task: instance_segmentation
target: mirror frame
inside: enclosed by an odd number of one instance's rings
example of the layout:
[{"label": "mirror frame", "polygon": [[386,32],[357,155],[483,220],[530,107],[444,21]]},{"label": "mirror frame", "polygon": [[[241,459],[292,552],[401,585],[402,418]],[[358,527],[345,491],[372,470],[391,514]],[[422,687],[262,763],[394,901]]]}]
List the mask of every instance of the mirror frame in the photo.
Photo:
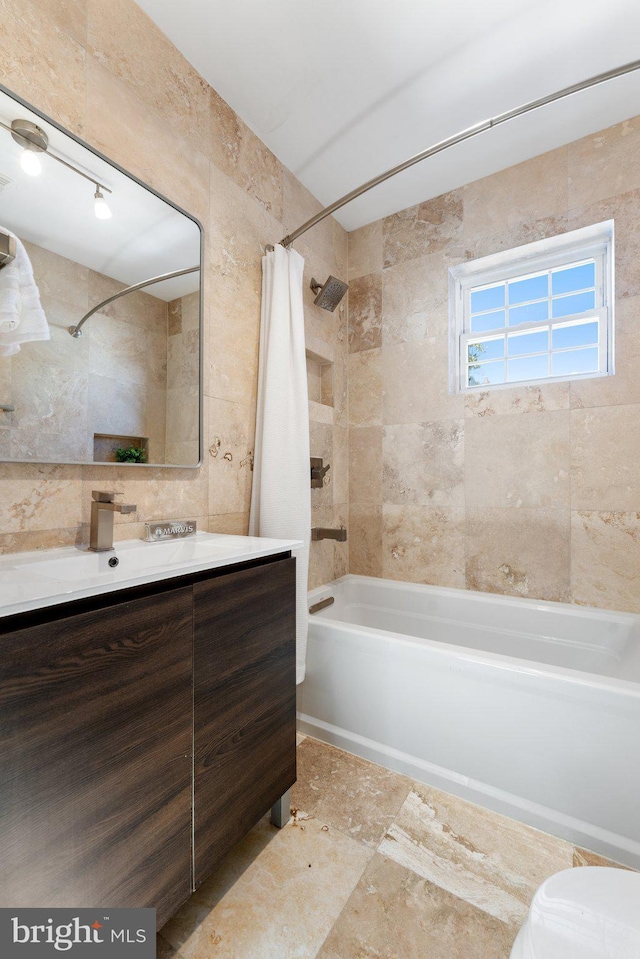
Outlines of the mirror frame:
[{"label": "mirror frame", "polygon": [[128,463],[97,461],[72,461],[29,459],[14,459],[0,460],[4,464],[42,464],[93,467],[99,468],[106,467],[131,467],[153,469],[196,469],[202,467],[204,450],[203,393],[204,383],[203,376],[204,364],[203,347],[204,287],[203,277],[205,262],[205,235],[203,226],[199,219],[182,208],[135,175],[70,131],[25,99],[0,82],[0,91],[33,113],[109,165],[192,221],[200,232],[200,264],[199,307],[198,414],[199,437],[198,442],[198,461],[191,464]]}]

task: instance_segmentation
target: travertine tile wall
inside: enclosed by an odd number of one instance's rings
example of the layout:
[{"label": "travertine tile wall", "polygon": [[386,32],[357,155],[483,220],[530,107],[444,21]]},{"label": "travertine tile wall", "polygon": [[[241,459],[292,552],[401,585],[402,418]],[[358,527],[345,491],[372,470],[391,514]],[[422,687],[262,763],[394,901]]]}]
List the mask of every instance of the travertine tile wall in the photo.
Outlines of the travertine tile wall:
[{"label": "travertine tile wall", "polygon": [[[261,251],[317,211],[321,206],[205,82],[132,0],[2,0],[0,23],[0,79],[6,85],[198,218],[205,229],[207,263],[204,273],[205,463],[197,470],[0,465],[0,550],[18,550],[76,542],[89,518],[90,490],[104,485],[124,491],[124,501],[138,504],[138,514],[116,518],[116,535],[127,538],[141,534],[141,522],[158,517],[196,518],[203,529],[241,533],[247,530],[254,431],[261,285]],[[328,344],[335,354],[334,408],[328,433],[332,446],[332,482],[314,511],[332,524],[347,513],[346,312],[331,314],[314,307],[309,278],[346,275],[347,236],[334,220],[327,220],[295,246],[306,258],[305,295],[308,334]],[[347,544],[318,543],[312,549],[311,584],[332,578],[346,569]]]},{"label": "travertine tile wall", "polygon": [[[640,120],[636,118],[366,226],[349,235],[350,314],[349,341],[350,477],[350,572],[640,612]],[[527,388],[515,387],[463,397],[448,392],[448,268],[454,264],[610,218],[615,219],[616,269],[616,374],[612,377]]]},{"label": "travertine tile wall", "polygon": [[77,324],[89,308],[125,286],[110,278],[34,244],[25,243],[50,329],[51,340],[26,344],[14,357],[0,357],[0,389],[3,401],[14,405],[15,411],[0,417],[0,448],[2,458],[91,462],[94,455],[94,433],[148,437],[150,461],[163,462],[165,449],[165,422],[164,411],[167,375],[167,303],[140,290],[106,307],[87,324],[80,339],[70,338],[67,327]]},{"label": "travertine tile wall", "polygon": [[198,387],[199,329],[199,292],[194,292],[170,302],[168,308],[167,385],[165,410],[166,438],[166,461],[176,464],[187,464],[196,462],[198,458]]}]

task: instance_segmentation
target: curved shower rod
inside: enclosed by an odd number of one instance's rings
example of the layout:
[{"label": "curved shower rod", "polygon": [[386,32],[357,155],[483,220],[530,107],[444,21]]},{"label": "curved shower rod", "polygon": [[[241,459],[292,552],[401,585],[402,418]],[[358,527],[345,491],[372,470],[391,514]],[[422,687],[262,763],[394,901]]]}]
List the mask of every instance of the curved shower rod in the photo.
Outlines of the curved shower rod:
[{"label": "curved shower rod", "polygon": [[282,246],[289,247],[296,239],[323,220],[347,204],[393,176],[434,155],[507,121],[606,81],[622,76],[640,69],[640,60],[636,60],[622,66],[579,82],[544,97],[528,102],[521,106],[474,125],[434,145],[361,185],[322,210],[280,241]]},{"label": "curved shower rod", "polygon": [[92,315],[99,311],[105,306],[125,295],[138,290],[144,287],[166,280],[199,271],[202,268],[198,265],[193,267],[171,272],[156,276],[128,287],[109,297],[87,312],[76,326],[69,326],[68,331],[75,339],[82,336],[82,326]]}]

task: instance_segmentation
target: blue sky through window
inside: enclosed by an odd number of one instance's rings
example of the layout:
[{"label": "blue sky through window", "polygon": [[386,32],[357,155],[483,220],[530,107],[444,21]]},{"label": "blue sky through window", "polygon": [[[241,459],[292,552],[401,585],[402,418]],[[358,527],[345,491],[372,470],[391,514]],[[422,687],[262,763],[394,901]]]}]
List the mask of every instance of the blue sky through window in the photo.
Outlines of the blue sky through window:
[{"label": "blue sky through window", "polygon": [[[468,385],[475,386],[544,379],[550,376],[579,374],[598,371],[599,318],[587,318],[582,322],[553,323],[559,319],[578,316],[594,309],[596,305],[596,275],[595,260],[588,260],[470,290],[470,318],[471,332],[480,336],[468,342]],[[515,332],[522,324],[546,324],[540,328]],[[500,331],[502,335],[484,338],[480,335]]]},{"label": "blue sky through window", "polygon": [[508,250],[500,251],[450,268],[451,288],[451,331],[458,348],[451,355],[452,380],[460,390],[592,375],[605,375],[613,372],[613,221],[607,221]]}]

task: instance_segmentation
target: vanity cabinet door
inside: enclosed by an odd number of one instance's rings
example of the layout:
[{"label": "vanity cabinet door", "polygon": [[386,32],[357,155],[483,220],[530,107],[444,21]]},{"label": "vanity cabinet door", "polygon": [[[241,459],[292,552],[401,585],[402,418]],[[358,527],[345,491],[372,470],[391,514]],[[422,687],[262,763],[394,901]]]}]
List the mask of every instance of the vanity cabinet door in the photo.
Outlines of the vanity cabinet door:
[{"label": "vanity cabinet door", "polygon": [[212,871],[218,861],[244,835],[295,781],[295,559],[286,559],[194,585],[194,757],[195,763],[194,796],[195,878],[198,886]]},{"label": "vanity cabinet door", "polygon": [[160,926],[190,894],[192,589],[182,588],[4,634],[0,674],[0,820],[3,840],[0,855],[0,906],[29,907],[155,906]]}]

